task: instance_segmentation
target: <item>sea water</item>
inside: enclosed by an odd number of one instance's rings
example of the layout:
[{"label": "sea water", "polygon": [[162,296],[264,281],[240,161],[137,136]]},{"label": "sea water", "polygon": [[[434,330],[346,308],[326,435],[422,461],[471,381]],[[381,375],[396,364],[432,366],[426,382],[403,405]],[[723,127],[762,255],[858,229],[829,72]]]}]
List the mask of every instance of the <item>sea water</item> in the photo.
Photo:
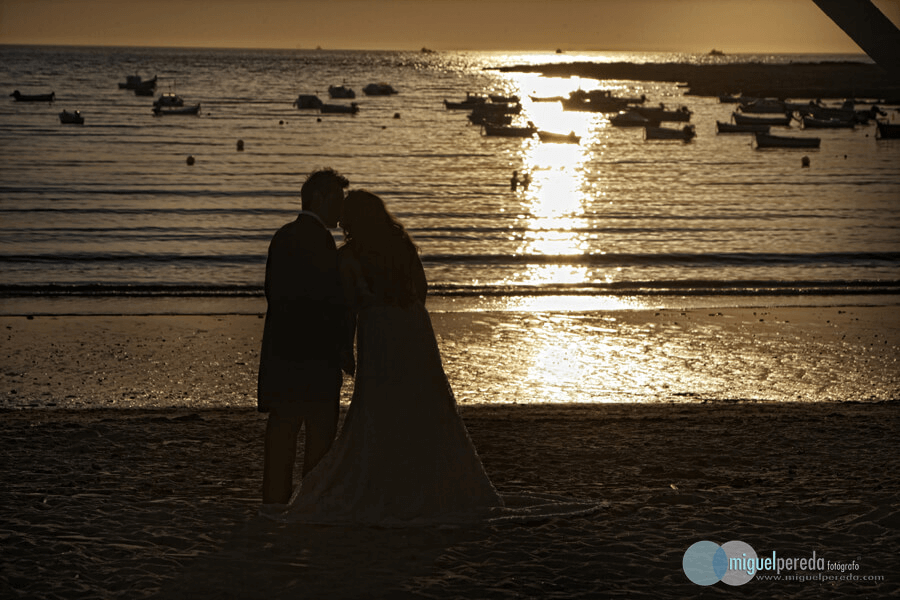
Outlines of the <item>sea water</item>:
[{"label": "sea water", "polygon": [[[556,54],[550,53],[307,51],[38,47],[0,46],[0,255],[0,314],[264,312],[263,282],[267,247],[273,233],[300,210],[299,189],[310,170],[329,166],[382,197],[416,240],[428,275],[432,309],[534,309],[663,307],[829,303],[851,296],[856,303],[895,302],[900,286],[900,141],[876,140],[874,125],[813,132],[823,140],[819,150],[755,150],[747,135],[716,135],[716,120],[728,121],[735,107],[713,98],[690,96],[678,84],[547,77],[532,73],[500,72],[498,67],[552,62],[869,61],[865,56],[726,56],[619,53]],[[690,108],[697,136],[691,143],[644,141],[641,129],[612,127],[608,114],[564,111],[559,103],[533,102],[532,97],[563,96],[576,89],[607,89],[618,96],[647,96],[647,103]],[[578,144],[543,143],[538,139],[488,137],[460,111],[446,109],[443,101],[461,101],[468,93],[518,95],[523,108],[515,123],[581,136]],[[158,78],[157,94],[170,91],[201,107],[199,116],[153,116],[152,99],[118,87],[131,74]],[[292,106],[298,94],[315,94],[329,103],[328,86],[344,84],[357,91],[358,114],[325,114]],[[56,92],[55,103],[21,103],[4,97],[17,88],[24,94]],[[390,83],[398,94],[366,97],[361,88],[370,83]],[[61,125],[58,112],[80,110],[85,125]],[[531,179],[529,187],[509,185],[513,172]],[[807,135],[796,124],[772,133]]]}]

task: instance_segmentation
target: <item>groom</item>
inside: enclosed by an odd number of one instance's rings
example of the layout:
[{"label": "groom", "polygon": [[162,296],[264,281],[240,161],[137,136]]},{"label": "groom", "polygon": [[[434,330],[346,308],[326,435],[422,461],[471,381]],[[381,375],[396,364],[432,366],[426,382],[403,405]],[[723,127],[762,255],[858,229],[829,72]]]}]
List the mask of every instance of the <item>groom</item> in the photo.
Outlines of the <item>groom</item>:
[{"label": "groom", "polygon": [[280,228],[270,242],[266,267],[265,288],[267,307],[261,350],[258,383],[258,410],[269,414],[265,437],[263,487],[263,504],[287,503],[292,493],[294,465],[300,428],[306,424],[303,476],[317,464],[331,446],[337,430],[342,369],[352,374],[355,367],[348,332],[347,313],[338,270],[338,256],[334,240],[328,229],[337,226],[348,180],[332,169],[322,169],[310,174],[301,189],[302,210],[296,219]]}]

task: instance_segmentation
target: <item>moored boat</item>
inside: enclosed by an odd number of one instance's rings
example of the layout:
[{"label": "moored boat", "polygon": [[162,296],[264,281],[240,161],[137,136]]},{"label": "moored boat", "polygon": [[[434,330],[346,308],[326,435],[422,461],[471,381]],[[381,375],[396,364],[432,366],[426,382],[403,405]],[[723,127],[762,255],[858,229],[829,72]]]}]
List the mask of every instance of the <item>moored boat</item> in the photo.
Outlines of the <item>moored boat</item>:
[{"label": "moored boat", "polygon": [[739,110],[744,113],[759,114],[769,114],[778,113],[783,114],[787,111],[784,101],[768,99],[761,99],[748,103],[739,104]]},{"label": "moored boat", "polygon": [[785,115],[778,117],[769,117],[749,116],[738,113],[733,113],[732,117],[735,123],[739,125],[757,125],[780,126],[790,126],[792,118],[790,115]]},{"label": "moored boat", "polygon": [[539,130],[537,132],[539,138],[542,142],[555,143],[572,143],[579,144],[581,138],[574,133],[574,131],[567,134],[556,133]]},{"label": "moored boat", "polygon": [[484,123],[482,126],[484,131],[484,135],[489,136],[531,138],[537,130],[535,126],[530,121],[526,127],[517,127],[505,125],[497,125],[490,123]]},{"label": "moored boat", "polygon": [[21,94],[19,90],[15,90],[9,97],[13,97],[16,101],[25,102],[53,102],[55,98],[55,92],[51,92],[46,94]]},{"label": "moored boat", "polygon": [[627,111],[621,112],[610,118],[610,123],[615,126],[620,127],[637,127],[658,126],[660,122],[658,121],[652,120],[634,111]]},{"label": "moored boat", "polygon": [[489,94],[489,98],[491,102],[498,103],[504,103],[513,104],[521,102],[519,96],[515,95],[510,95],[508,96],[496,94]]},{"label": "moored boat", "polygon": [[200,110],[201,105],[199,103],[194,105],[178,107],[170,107],[154,106],[152,110],[155,116],[174,115],[198,115]]},{"label": "moored boat", "polygon": [[855,124],[853,120],[833,119],[819,119],[812,117],[807,117],[805,116],[801,118],[801,126],[805,129],[823,129],[846,128],[854,128]]},{"label": "moored boat", "polygon": [[451,102],[444,99],[443,102],[446,109],[453,110],[470,110],[481,104],[487,103],[488,97],[480,96],[475,94],[467,93],[466,99],[464,101],[456,102]]},{"label": "moored boat", "polygon": [[359,105],[355,102],[353,102],[348,105],[330,104],[323,104],[319,109],[321,113],[330,114],[355,114],[359,112]]},{"label": "moored boat", "polygon": [[735,124],[716,121],[717,133],[768,133],[770,129],[770,125],[760,124]]},{"label": "moored boat", "polygon": [[755,138],[757,148],[818,148],[820,145],[820,138],[781,136],[762,133],[756,133]]},{"label": "moored boat", "polygon": [[687,125],[680,129],[648,126],[644,128],[644,140],[679,140],[687,142],[693,139],[696,135],[695,129],[693,125]]},{"label": "moored boat", "polygon": [[876,121],[877,129],[876,139],[900,139],[900,124],[889,123],[888,121]]},{"label": "moored boat", "polygon": [[172,92],[162,93],[154,102],[152,106],[159,107],[182,107],[184,104],[184,100],[176,94]]},{"label": "moored boat", "polygon": [[300,94],[294,102],[293,105],[300,109],[320,109],[323,104],[322,100],[317,97],[319,96],[312,94]]},{"label": "moored boat", "polygon": [[329,96],[333,99],[354,99],[356,96],[355,92],[350,88],[344,85],[338,86],[333,85],[329,87]]},{"label": "moored boat", "polygon": [[367,85],[363,89],[363,93],[368,96],[386,96],[400,93],[390,85],[385,83],[372,83]]},{"label": "moored boat", "polygon": [[77,124],[81,125],[84,124],[84,118],[78,110],[71,112],[66,111],[68,110],[64,110],[59,113],[59,117],[61,124]]},{"label": "moored boat", "polygon": [[629,104],[638,100],[627,98],[620,98],[613,96],[609,90],[600,89],[596,90],[586,91],[580,89],[570,93],[569,98],[560,100],[564,110],[573,111],[605,113],[618,112],[627,108]]},{"label": "moored boat", "polygon": [[665,108],[665,106],[661,105],[658,107],[635,107],[631,110],[652,121],[666,122],[687,122],[691,120],[692,112],[687,107],[683,106],[674,110]]},{"label": "moored boat", "polygon": [[144,80],[138,75],[126,76],[126,82],[118,84],[119,89],[126,89],[133,90],[140,86],[151,87],[155,88],[158,76],[155,76],[149,80]]},{"label": "moored boat", "polygon": [[543,97],[529,96],[532,102],[540,103],[544,103],[561,102],[565,100],[565,98],[561,96],[547,97]]}]

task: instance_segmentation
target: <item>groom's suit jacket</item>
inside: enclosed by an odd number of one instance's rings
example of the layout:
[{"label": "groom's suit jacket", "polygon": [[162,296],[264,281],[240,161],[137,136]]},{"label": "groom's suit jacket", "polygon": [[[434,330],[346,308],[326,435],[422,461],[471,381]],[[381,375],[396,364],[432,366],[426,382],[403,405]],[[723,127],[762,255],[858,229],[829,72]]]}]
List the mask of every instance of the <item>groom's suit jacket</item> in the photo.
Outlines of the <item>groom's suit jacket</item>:
[{"label": "groom's suit jacket", "polygon": [[299,214],[296,220],[285,225],[275,233],[269,247],[265,281],[267,307],[260,359],[258,386],[258,409],[266,413],[281,402],[297,402],[298,391],[304,388],[297,379],[333,378],[335,369],[340,377],[340,354],[346,338],[346,309],[338,268],[338,254],[333,237],[316,214],[304,211]]}]

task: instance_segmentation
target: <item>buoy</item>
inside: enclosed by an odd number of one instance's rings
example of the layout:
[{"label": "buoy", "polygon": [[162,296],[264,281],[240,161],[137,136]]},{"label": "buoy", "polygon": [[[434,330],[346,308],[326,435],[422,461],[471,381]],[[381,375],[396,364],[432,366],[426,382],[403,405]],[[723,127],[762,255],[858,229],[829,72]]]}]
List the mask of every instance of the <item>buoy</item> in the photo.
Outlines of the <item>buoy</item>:
[{"label": "buoy", "polygon": [[237,143],[237,150],[239,151],[243,151],[244,149],[244,144],[243,140],[238,140]]},{"label": "buoy", "polygon": [[187,157],[186,162],[188,166],[194,165],[195,161],[195,158],[191,155]]},{"label": "buoy", "polygon": [[810,159],[807,155],[802,158],[802,167],[806,168],[810,166]]},{"label": "buoy", "polygon": [[399,112],[397,113],[395,113],[393,118],[396,119],[400,119],[401,117]]}]

